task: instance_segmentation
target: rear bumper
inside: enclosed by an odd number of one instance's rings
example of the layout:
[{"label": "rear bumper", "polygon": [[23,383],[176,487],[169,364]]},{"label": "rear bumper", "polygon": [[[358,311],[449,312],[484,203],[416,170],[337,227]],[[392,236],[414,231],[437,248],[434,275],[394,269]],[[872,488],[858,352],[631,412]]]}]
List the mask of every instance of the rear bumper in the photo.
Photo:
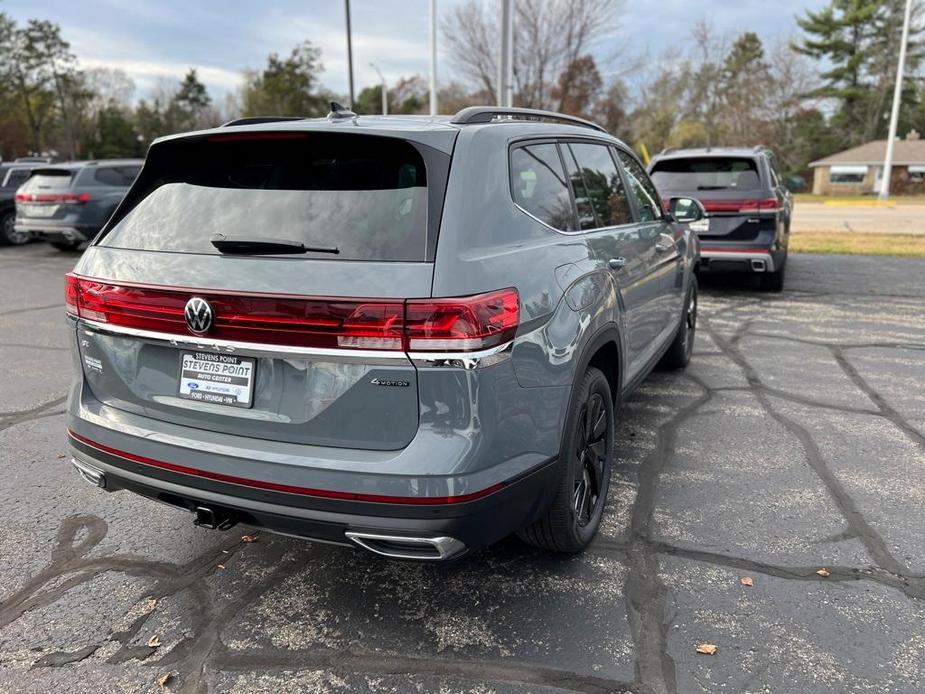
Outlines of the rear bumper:
[{"label": "rear bumper", "polygon": [[700,270],[707,272],[745,272],[768,273],[775,272],[781,268],[786,255],[785,251],[772,250],[768,248],[727,247],[709,246],[703,245],[701,249],[701,259]]},{"label": "rear bumper", "polygon": [[99,230],[97,227],[79,224],[58,224],[45,222],[21,221],[17,219],[13,228],[18,232],[30,233],[33,237],[42,239],[46,241],[84,242],[93,238]]},{"label": "rear bumper", "polygon": [[276,532],[322,542],[364,547],[377,553],[375,541],[363,538],[379,536],[417,541],[449,540],[446,553],[380,552],[391,556],[418,559],[448,559],[493,543],[539,518],[552,501],[557,489],[558,466],[554,460],[478,494],[455,497],[458,501],[431,503],[420,497],[401,503],[376,502],[314,495],[305,492],[279,491],[240,480],[230,481],[203,477],[187,467],[181,472],[142,462],[129,454],[121,455],[70,435],[69,446],[75,466],[84,478],[108,491],[127,490],[190,512],[203,507],[223,518]]}]

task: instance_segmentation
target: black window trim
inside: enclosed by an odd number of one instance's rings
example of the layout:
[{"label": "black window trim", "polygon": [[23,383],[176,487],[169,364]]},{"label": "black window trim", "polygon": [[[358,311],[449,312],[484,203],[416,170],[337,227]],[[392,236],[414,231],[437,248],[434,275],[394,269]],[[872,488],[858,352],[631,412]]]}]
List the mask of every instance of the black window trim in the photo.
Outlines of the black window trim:
[{"label": "black window trim", "polygon": [[[617,225],[597,227],[590,229],[577,229],[573,231],[565,231],[558,229],[539,219],[519,205],[514,198],[513,189],[511,158],[513,151],[518,148],[535,144],[555,144],[559,152],[560,159],[571,199],[573,217],[576,227],[580,226],[578,217],[577,206],[564,158],[562,147],[572,142],[579,143],[603,145],[608,148],[617,147],[628,153],[635,158],[635,155],[618,141],[606,140],[597,138],[570,135],[555,137],[528,137],[515,140],[509,144],[508,159],[508,170],[509,192],[512,202],[517,209],[544,226],[557,233],[567,236],[573,236],[592,233],[596,233],[607,230],[624,230],[641,223],[633,200],[629,201],[634,218],[629,222]],[[625,190],[628,190],[626,175],[621,164],[616,159],[614,162]],[[660,220],[665,221],[664,209]],[[597,221],[597,214],[594,210],[595,217]],[[612,151],[611,158],[615,159]]]},{"label": "black window trim", "polygon": [[513,167],[512,157],[515,150],[537,145],[552,144],[556,149],[565,183],[569,195],[572,213],[572,220],[577,229],[579,225],[574,197],[557,139],[548,137],[541,138],[525,138],[510,143],[508,154],[508,170],[509,194],[512,202],[516,209],[547,228],[557,233],[570,236],[581,232],[580,230],[570,231],[558,229],[530,212],[518,203],[514,194]]},{"label": "black window trim", "polygon": [[619,149],[636,161],[644,175],[648,178],[651,185],[656,192],[656,200],[659,206],[660,216],[650,221],[643,221],[635,194],[631,196],[630,204],[637,224],[645,224],[664,223],[668,221],[668,216],[664,207],[660,193],[648,173],[646,168],[634,153],[623,147],[613,146],[611,153],[624,180],[627,191],[630,189],[629,174],[615,150]]}]

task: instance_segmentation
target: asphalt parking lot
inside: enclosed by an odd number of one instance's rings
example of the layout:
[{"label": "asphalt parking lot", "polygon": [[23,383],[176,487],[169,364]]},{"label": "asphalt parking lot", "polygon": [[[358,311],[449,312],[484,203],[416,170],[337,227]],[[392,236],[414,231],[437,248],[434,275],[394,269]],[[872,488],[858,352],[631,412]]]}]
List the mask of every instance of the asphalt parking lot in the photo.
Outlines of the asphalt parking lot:
[{"label": "asphalt parking lot", "polygon": [[[0,250],[0,395],[0,692],[558,691],[709,692],[921,692],[925,681],[925,260],[793,255],[784,294],[764,295],[742,283],[705,282],[694,362],[685,373],[655,372],[621,411],[611,503],[599,538],[587,553],[573,557],[548,556],[512,540],[445,566],[388,562],[365,553],[264,534],[244,543],[240,527],[224,534],[195,528],[189,516],[124,493],[108,495],[81,481],[64,458],[63,402],[72,363],[63,342],[62,276],[77,258],[37,244]],[[719,647],[713,656],[694,652],[701,642]]]}]

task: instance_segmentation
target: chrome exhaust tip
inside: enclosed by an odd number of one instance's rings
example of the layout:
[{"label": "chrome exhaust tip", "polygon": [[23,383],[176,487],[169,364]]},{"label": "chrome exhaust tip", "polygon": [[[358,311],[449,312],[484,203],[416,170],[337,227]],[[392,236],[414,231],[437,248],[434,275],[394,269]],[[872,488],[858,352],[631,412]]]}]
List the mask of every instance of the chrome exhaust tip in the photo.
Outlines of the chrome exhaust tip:
[{"label": "chrome exhaust tip", "polygon": [[752,271],[757,272],[765,272],[767,269],[767,265],[765,259],[750,259],[751,267]]},{"label": "chrome exhaust tip", "polygon": [[446,560],[462,553],[466,549],[465,544],[455,538],[443,536],[437,537],[421,537],[399,536],[349,531],[345,531],[345,536],[364,549],[386,557],[402,559],[431,560]]},{"label": "chrome exhaust tip", "polygon": [[105,489],[106,484],[105,475],[102,471],[95,468],[82,461],[72,457],[71,462],[82,478],[86,481],[101,489]]}]

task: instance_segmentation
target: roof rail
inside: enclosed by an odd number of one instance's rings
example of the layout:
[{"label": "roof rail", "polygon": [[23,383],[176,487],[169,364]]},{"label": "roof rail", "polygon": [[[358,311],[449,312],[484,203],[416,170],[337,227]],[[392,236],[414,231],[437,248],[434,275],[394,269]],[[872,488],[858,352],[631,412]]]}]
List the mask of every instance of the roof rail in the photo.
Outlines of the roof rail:
[{"label": "roof rail", "polygon": [[257,116],[255,117],[245,117],[232,120],[223,124],[221,127],[226,127],[246,125],[251,125],[274,122],[301,120],[305,120],[305,117],[266,116]]},{"label": "roof rail", "polygon": [[532,120],[552,120],[594,129],[607,134],[606,128],[587,120],[572,116],[555,112],[535,109],[507,107],[477,106],[471,106],[463,109],[456,113],[449,123],[461,125],[489,123],[497,117],[509,117],[513,119]]}]

